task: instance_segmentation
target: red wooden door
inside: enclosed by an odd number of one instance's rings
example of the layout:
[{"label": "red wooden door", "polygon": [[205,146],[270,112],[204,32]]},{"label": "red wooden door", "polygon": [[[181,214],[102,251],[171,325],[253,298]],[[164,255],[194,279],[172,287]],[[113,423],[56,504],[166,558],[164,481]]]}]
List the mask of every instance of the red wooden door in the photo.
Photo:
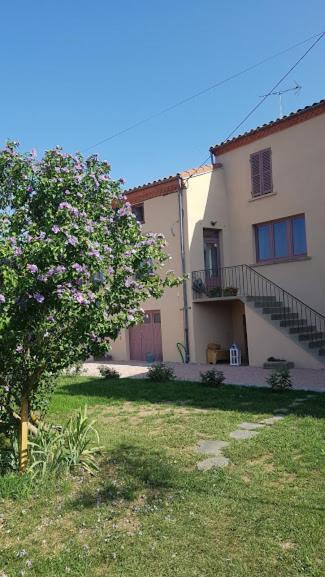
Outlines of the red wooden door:
[{"label": "red wooden door", "polygon": [[130,360],[136,360],[147,361],[147,355],[152,355],[155,361],[162,361],[162,349],[161,326],[161,322],[160,311],[146,311],[143,324],[134,326],[129,329],[130,355]]}]

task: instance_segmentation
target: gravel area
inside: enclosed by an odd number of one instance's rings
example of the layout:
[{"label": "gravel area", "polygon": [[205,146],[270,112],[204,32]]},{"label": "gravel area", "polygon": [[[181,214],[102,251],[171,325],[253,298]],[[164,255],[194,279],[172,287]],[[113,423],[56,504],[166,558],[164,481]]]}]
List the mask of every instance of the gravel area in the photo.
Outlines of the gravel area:
[{"label": "gravel area", "polygon": [[[207,364],[198,364],[166,363],[166,365],[171,366],[174,370],[178,380],[200,381],[200,372],[204,372],[212,368],[223,371],[226,379],[226,383],[231,384],[262,387],[267,386],[265,380],[271,371],[263,368],[246,366],[236,367],[232,367],[226,364],[211,365]],[[99,367],[104,365],[112,367],[120,372],[122,378],[131,377],[144,377],[148,370],[148,364],[140,362],[121,362],[104,361],[102,362],[88,362],[84,364],[84,370],[88,376],[97,376]],[[308,390],[312,391],[325,392],[325,369],[316,370],[314,369],[296,369],[291,370],[293,384],[293,388],[299,390]]]}]

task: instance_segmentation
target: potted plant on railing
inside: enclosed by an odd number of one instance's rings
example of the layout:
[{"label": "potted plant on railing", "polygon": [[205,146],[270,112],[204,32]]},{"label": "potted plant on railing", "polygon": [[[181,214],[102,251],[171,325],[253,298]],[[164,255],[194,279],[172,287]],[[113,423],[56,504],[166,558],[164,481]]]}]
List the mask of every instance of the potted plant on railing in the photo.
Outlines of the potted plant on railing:
[{"label": "potted plant on railing", "polygon": [[208,292],[208,296],[212,298],[222,297],[222,288],[220,287],[213,287],[215,288],[211,288]]},{"label": "potted plant on railing", "polygon": [[201,295],[206,293],[206,288],[201,278],[196,278],[193,280],[192,287],[193,291]]},{"label": "potted plant on railing", "polygon": [[223,288],[223,296],[236,296],[238,292],[238,288],[236,287],[230,286]]}]

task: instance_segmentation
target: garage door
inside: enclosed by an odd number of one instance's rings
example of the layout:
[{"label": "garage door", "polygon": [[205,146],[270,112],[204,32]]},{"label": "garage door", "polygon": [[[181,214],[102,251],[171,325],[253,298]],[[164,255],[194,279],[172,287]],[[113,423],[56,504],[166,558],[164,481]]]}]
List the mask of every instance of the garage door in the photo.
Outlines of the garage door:
[{"label": "garage door", "polygon": [[162,359],[161,319],[160,311],[146,311],[143,324],[134,326],[129,329],[130,351],[130,360],[137,360],[146,361],[148,355],[153,355],[155,361],[161,361]]}]

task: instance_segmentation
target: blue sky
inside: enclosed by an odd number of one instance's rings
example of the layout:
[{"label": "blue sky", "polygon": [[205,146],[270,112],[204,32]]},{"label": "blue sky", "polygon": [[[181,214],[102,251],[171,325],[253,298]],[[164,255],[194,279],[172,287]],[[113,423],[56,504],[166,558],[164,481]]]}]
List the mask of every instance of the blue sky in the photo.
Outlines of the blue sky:
[{"label": "blue sky", "polygon": [[[219,2],[215,0],[127,0],[121,2],[105,0],[30,0],[13,0],[2,3],[0,27],[1,57],[0,127],[2,144],[8,137],[20,140],[23,150],[34,148],[41,152],[60,143],[67,151],[84,150],[95,143],[151,114],[216,82],[325,28],[325,4],[323,0],[258,0]],[[208,155],[209,146],[221,141],[308,47],[307,43],[222,86],[215,90],[110,141],[92,150],[112,162],[113,177],[124,177],[130,187],[200,164]],[[283,84],[283,88],[291,87],[296,80],[303,86],[300,95],[289,93],[284,98],[284,113],[289,112],[325,97],[325,37]],[[278,117],[278,99],[271,96],[247,122],[240,132]]]}]

